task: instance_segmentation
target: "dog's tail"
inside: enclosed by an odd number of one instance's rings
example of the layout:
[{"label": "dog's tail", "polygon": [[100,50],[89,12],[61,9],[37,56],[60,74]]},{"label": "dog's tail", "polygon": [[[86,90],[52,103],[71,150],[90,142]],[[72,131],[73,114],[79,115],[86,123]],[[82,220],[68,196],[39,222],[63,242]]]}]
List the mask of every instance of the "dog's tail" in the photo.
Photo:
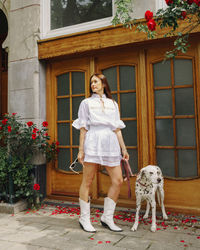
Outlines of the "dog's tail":
[{"label": "dog's tail", "polygon": [[157,199],[160,207],[161,205],[161,196],[160,189],[158,187],[156,192],[157,194]]}]

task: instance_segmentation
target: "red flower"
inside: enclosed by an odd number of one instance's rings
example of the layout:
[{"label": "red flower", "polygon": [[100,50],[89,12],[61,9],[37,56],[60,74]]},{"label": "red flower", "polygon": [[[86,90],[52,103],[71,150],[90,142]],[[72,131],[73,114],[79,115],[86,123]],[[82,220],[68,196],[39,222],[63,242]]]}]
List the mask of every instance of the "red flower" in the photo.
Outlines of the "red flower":
[{"label": "red flower", "polygon": [[2,119],[2,124],[5,125],[7,124],[8,119],[4,119],[3,121]]},{"label": "red flower", "polygon": [[200,0],[193,0],[193,1],[196,5],[200,6]]},{"label": "red flower", "polygon": [[34,184],[33,189],[37,191],[41,190],[40,189],[40,185],[38,184]]},{"label": "red flower", "polygon": [[13,117],[14,116],[18,113],[12,113]]},{"label": "red flower", "polygon": [[35,135],[37,134],[32,134],[32,139],[35,140],[37,136]]},{"label": "red flower", "polygon": [[33,133],[36,133],[38,130],[39,129],[35,128],[33,129]]},{"label": "red flower", "polygon": [[48,123],[49,122],[45,121],[42,123],[43,127],[47,127],[48,125]]},{"label": "red flower", "polygon": [[28,122],[27,123],[28,127],[30,127],[34,124],[32,123],[34,122],[30,121]]},{"label": "red flower", "polygon": [[12,128],[11,130],[11,126],[8,126],[8,132],[11,132]]},{"label": "red flower", "polygon": [[1,125],[0,128],[1,131],[3,129]]},{"label": "red flower", "polygon": [[148,21],[152,19],[153,17],[153,12],[152,12],[149,10],[148,9],[145,13],[145,17],[146,21]]},{"label": "red flower", "polygon": [[166,4],[169,6],[171,4],[173,4],[173,0],[165,0]]},{"label": "red flower", "polygon": [[147,26],[148,24],[148,29],[152,31],[154,31],[156,28],[156,21],[155,23],[154,19],[152,19],[148,21]]},{"label": "red flower", "polygon": [[48,135],[48,133],[46,133],[43,135],[47,137]]},{"label": "red flower", "polygon": [[186,11],[182,11],[181,14],[182,18],[185,19],[187,15],[187,12]]},{"label": "red flower", "polygon": [[56,144],[58,146],[60,144],[59,141],[56,141],[55,145]]},{"label": "red flower", "polygon": [[195,0],[186,0],[189,5],[191,5],[194,1]]}]

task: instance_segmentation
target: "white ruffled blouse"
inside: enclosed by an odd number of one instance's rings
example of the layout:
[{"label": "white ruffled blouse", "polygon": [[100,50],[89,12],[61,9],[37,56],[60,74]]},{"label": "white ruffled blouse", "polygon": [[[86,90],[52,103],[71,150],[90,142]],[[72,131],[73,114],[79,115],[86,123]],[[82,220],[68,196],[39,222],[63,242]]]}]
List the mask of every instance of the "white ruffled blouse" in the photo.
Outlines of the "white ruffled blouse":
[{"label": "white ruffled blouse", "polygon": [[122,129],[126,127],[124,123],[120,118],[119,110],[118,105],[115,101],[109,98],[107,98],[105,94],[104,94],[101,99],[98,94],[93,94],[92,96],[83,100],[80,105],[78,112],[78,119],[75,120],[72,125],[73,126],[77,129],[79,129],[83,127],[87,130],[89,130],[90,126],[102,125],[109,126],[112,130],[116,130],[118,128]]},{"label": "white ruffled blouse", "polygon": [[101,97],[97,94],[93,94],[92,96],[83,100],[80,105],[78,113],[78,118],[73,122],[72,126],[78,129],[83,127],[88,131],[86,134],[84,144],[84,151],[87,162],[91,155],[91,162],[93,162],[94,157],[118,157],[120,160],[121,153],[120,146],[115,132],[114,131],[119,128],[120,129],[125,128],[125,124],[120,118],[119,110],[118,105],[114,100],[107,98],[105,94]]}]

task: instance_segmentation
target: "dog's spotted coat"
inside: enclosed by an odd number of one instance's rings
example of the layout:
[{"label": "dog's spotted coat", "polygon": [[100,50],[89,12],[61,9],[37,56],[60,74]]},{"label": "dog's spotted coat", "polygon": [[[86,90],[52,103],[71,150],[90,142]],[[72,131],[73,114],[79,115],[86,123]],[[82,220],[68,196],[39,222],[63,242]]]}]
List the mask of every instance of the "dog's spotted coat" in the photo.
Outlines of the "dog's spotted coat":
[{"label": "dog's spotted coat", "polygon": [[152,208],[152,220],[151,231],[154,232],[156,231],[156,208],[155,193],[157,193],[159,204],[161,206],[163,217],[163,219],[168,219],[168,218],[165,211],[164,202],[164,191],[163,186],[164,182],[161,170],[158,166],[150,165],[147,166],[143,168],[142,168],[138,175],[137,175],[135,187],[136,199],[136,211],[135,222],[131,230],[136,231],[138,227],[139,215],[140,208],[141,206],[141,202],[146,199],[147,205],[145,215],[144,214],[143,218],[148,218],[149,211],[150,209],[150,204]]}]

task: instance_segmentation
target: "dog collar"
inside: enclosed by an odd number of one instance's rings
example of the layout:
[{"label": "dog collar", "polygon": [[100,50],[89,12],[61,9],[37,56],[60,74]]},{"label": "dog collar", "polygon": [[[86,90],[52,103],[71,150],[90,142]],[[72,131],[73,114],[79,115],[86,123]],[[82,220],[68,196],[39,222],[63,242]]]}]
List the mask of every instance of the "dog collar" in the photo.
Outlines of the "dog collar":
[{"label": "dog collar", "polygon": [[139,181],[141,180],[137,180],[137,182],[141,185],[145,187],[146,187],[148,186],[143,184]]}]

